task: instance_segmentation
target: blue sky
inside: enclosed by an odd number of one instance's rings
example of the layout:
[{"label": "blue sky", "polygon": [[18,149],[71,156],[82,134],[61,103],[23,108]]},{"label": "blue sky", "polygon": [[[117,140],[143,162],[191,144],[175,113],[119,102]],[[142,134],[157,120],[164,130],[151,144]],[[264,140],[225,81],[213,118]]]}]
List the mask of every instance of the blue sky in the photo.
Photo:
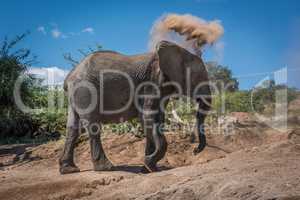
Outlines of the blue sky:
[{"label": "blue sky", "polygon": [[[241,88],[244,89],[253,87],[259,80],[265,77],[264,73],[278,70],[286,66],[288,67],[288,84],[300,87],[298,79],[300,72],[300,1],[294,0],[281,1],[263,0],[188,0],[116,1],[101,1],[97,0],[71,1],[46,0],[42,1],[28,0],[29,1],[11,0],[1,2],[0,25],[0,38],[7,36],[11,37],[29,30],[31,34],[22,45],[31,49],[38,57],[38,66],[57,66],[64,69],[70,69],[70,65],[63,59],[63,53],[69,52],[78,57],[77,49],[84,48],[99,43],[106,49],[116,50],[126,54],[134,54],[146,52],[150,29],[154,21],[163,14],[169,12],[182,14],[189,13],[207,20],[220,19],[225,30],[224,36],[220,39],[224,47],[222,55],[217,58],[221,65],[228,66],[239,79]],[[210,61],[216,58],[213,49],[207,49],[204,55],[204,61]]]}]

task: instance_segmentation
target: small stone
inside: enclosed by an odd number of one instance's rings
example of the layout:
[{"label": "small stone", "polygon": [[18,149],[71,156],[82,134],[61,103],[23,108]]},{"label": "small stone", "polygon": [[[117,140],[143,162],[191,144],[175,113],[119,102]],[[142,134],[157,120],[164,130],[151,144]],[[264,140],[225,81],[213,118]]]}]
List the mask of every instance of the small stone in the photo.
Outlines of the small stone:
[{"label": "small stone", "polygon": [[252,152],[256,152],[260,149],[257,147],[253,147],[252,150]]}]

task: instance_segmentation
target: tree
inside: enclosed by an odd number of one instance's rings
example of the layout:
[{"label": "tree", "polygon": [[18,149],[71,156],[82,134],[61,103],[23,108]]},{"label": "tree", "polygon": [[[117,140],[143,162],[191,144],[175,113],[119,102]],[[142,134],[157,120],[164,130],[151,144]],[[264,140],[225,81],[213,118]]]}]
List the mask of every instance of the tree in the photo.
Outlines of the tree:
[{"label": "tree", "polygon": [[21,97],[23,102],[30,105],[35,99],[33,96],[33,90],[38,87],[35,83],[36,79],[32,76],[26,73],[29,66],[35,63],[36,57],[31,55],[31,51],[26,48],[22,48],[16,49],[16,46],[30,33],[28,32],[17,36],[10,41],[6,36],[3,41],[4,42],[0,42],[0,139],[5,137],[22,136],[32,132],[33,128],[30,115],[23,113],[15,106],[14,97],[14,87],[17,80],[21,75],[26,75],[22,83],[21,88]]},{"label": "tree", "polygon": [[[16,81],[19,76],[25,74],[29,66],[35,62],[36,57],[31,55],[31,51],[25,48],[21,48],[16,50],[14,50],[17,44],[23,40],[29,33],[28,32],[21,35],[17,36],[13,39],[9,41],[6,36],[4,40],[0,45],[0,106],[10,107],[14,107],[14,103],[13,94],[14,86]],[[30,92],[31,88],[33,85],[35,80],[33,76],[28,75],[22,85],[22,95],[23,101],[29,100]]]},{"label": "tree", "polygon": [[223,91],[225,87],[226,89],[226,91],[231,92],[237,91],[239,88],[239,84],[237,79],[232,76],[232,72],[229,68],[218,64],[214,62],[208,62],[204,65],[206,65],[208,72],[209,77],[212,84],[213,84],[217,87],[219,91]]}]

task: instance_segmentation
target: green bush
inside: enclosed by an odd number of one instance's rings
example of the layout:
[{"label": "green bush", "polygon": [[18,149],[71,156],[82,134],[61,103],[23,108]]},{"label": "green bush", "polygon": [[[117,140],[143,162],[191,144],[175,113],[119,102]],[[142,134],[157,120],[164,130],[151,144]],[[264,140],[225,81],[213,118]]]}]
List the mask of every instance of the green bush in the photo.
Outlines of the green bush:
[{"label": "green bush", "polygon": [[291,88],[286,88],[282,86],[279,86],[273,89],[267,88],[258,88],[254,91],[252,90],[246,91],[228,92],[219,95],[215,95],[213,99],[212,109],[218,114],[224,114],[232,112],[257,112],[261,113],[267,110],[274,110],[276,101],[276,91],[281,88],[282,89],[287,89],[287,103],[289,103],[293,100],[297,98],[298,93],[295,89]]},{"label": "green bush", "polygon": [[14,109],[5,108],[1,107],[0,120],[0,139],[2,139],[10,137],[21,137],[27,135],[31,135],[29,134],[33,132],[34,128],[31,117],[30,116],[19,111]]},{"label": "green bush", "polygon": [[251,100],[251,96],[250,92],[246,91],[237,91],[239,92],[230,93],[228,92],[222,95],[218,95],[213,98],[213,103],[212,107],[214,111],[215,111],[219,114],[233,112],[252,112]]},{"label": "green bush", "polygon": [[46,109],[42,109],[42,111],[35,113],[31,114],[32,119],[33,123],[37,126],[40,131],[44,131],[48,133],[56,133],[58,132],[64,134],[67,120],[66,110],[64,109],[50,110]]}]

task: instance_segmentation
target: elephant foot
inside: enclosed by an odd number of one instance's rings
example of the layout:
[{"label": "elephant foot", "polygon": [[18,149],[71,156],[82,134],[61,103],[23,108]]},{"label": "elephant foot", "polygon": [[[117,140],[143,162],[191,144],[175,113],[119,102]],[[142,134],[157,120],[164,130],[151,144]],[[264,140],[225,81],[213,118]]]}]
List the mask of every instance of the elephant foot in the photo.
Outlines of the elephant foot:
[{"label": "elephant foot", "polygon": [[65,166],[60,166],[60,169],[59,170],[61,174],[68,174],[73,173],[80,172],[80,169],[75,165],[63,165]]},{"label": "elephant foot", "polygon": [[144,174],[155,172],[159,171],[157,167],[155,166],[150,167],[146,165],[144,165],[141,170],[140,172]]},{"label": "elephant foot", "polygon": [[147,156],[145,159],[144,165],[141,171],[143,173],[148,173],[157,172],[158,170],[158,169],[155,163],[153,163]]},{"label": "elephant foot", "polygon": [[154,157],[149,156],[145,156],[144,165],[141,172],[144,173],[149,173],[158,171],[158,167],[157,169],[156,163],[153,158]]},{"label": "elephant foot", "polygon": [[101,160],[93,161],[94,169],[94,171],[111,171],[113,168],[113,164],[107,159],[103,160]]}]

